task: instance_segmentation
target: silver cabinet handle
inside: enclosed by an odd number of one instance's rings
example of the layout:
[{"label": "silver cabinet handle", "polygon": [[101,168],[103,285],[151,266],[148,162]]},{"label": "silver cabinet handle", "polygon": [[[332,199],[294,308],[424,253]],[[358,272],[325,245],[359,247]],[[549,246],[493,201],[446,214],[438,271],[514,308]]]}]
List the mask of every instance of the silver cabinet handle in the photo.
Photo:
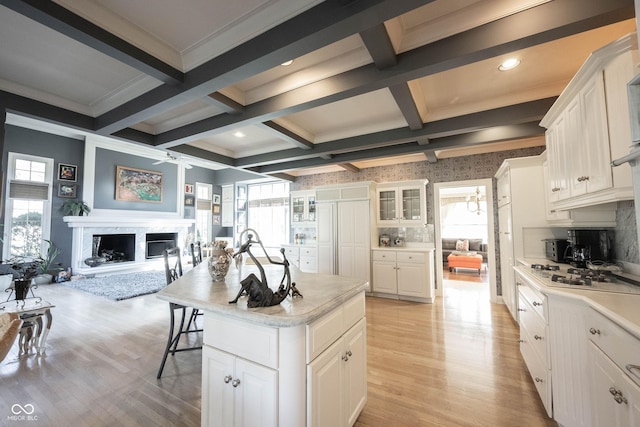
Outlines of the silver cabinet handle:
[{"label": "silver cabinet handle", "polygon": [[540,383],[544,381],[541,379],[542,378],[537,377],[535,378],[535,382],[539,382]]},{"label": "silver cabinet handle", "polygon": [[519,308],[518,311],[522,312],[526,312],[526,310],[525,309]]},{"label": "silver cabinet handle", "polygon": [[541,306],[544,304],[539,302],[534,301],[533,304],[534,308],[536,306]]},{"label": "silver cabinet handle", "polygon": [[346,352],[347,356],[351,357],[352,356],[352,352],[349,350]]},{"label": "silver cabinet handle", "polygon": [[534,335],[534,339],[537,340],[542,340],[543,338],[542,336]]},{"label": "silver cabinet handle", "polygon": [[224,381],[225,383],[229,383],[232,379],[232,376],[228,375],[224,377]]},{"label": "silver cabinet handle", "polygon": [[626,398],[623,395],[622,391],[618,390],[613,386],[609,388],[609,392],[614,396],[614,400],[619,404],[627,404],[628,402]]},{"label": "silver cabinet handle", "polygon": [[232,381],[232,385],[234,388],[239,386],[238,385],[240,384],[240,380],[238,379],[236,379]]},{"label": "silver cabinet handle", "polygon": [[342,356],[342,360],[346,362],[350,359],[349,358],[346,354]]},{"label": "silver cabinet handle", "polygon": [[600,335],[600,333],[601,333],[599,329],[591,328],[590,327],[589,332],[593,335]]}]

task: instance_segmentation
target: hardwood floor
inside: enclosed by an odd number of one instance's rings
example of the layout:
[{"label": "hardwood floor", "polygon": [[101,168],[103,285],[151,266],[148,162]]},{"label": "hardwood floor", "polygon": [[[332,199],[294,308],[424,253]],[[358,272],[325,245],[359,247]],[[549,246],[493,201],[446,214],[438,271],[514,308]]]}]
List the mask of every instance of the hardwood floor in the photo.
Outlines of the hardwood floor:
[{"label": "hardwood floor", "polygon": [[[554,426],[554,422],[547,418],[518,349],[518,330],[504,306],[489,304],[487,284],[451,283],[444,298],[438,298],[435,304],[420,304],[377,298],[367,298],[368,372],[368,403],[355,425],[361,426]],[[161,381],[155,378],[167,335],[168,317],[167,304],[151,295],[115,302],[57,285],[49,285],[38,288],[38,294],[55,304],[53,326],[47,342],[47,354],[41,357],[31,354],[18,357],[16,344],[0,366],[0,425],[16,425],[9,418],[12,404],[33,405],[38,425],[57,426],[149,426],[200,426],[201,368],[201,352],[185,352],[169,358]]]}]

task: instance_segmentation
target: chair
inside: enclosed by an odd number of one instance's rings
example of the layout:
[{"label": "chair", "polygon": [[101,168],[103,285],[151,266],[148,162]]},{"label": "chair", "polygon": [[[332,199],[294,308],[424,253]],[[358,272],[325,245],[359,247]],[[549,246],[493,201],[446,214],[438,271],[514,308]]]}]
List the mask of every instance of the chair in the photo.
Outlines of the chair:
[{"label": "chair", "polygon": [[[185,329],[185,320],[188,308],[182,305],[169,302],[170,314],[170,323],[169,334],[166,347],[163,356],[161,364],[157,374],[157,379],[160,379],[169,353],[173,356],[178,352],[202,349],[202,345],[178,348],[179,341],[182,335],[197,332],[202,332],[203,328],[198,330],[194,320],[199,313],[198,309],[192,309]],[[179,248],[164,249],[163,253],[167,285],[182,276],[183,273]],[[175,324],[176,310],[180,317],[179,327],[176,332]],[[192,323],[195,329],[191,328]]]},{"label": "chair", "polygon": [[17,313],[0,313],[0,362],[2,362],[7,355],[20,331],[22,325],[22,321]]},{"label": "chair", "polygon": [[198,265],[202,262],[203,257],[202,256],[202,250],[200,241],[193,243],[190,244],[190,246],[192,257],[192,262],[194,267]]}]

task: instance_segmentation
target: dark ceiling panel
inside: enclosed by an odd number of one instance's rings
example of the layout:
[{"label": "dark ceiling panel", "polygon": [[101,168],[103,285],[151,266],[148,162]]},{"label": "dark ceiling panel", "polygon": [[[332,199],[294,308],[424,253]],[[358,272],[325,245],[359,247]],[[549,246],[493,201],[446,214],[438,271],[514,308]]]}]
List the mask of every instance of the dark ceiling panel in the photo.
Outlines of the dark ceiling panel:
[{"label": "dark ceiling panel", "polygon": [[[402,84],[412,80],[486,59],[508,52],[529,47],[626,19],[634,17],[633,0],[613,0],[606,2],[599,0],[556,0],[465,32],[401,54],[397,65],[381,71],[373,63],[246,106],[244,113],[232,116],[224,114],[202,120],[157,135],[157,144],[165,148],[185,143],[203,136],[228,131],[237,126],[244,126],[278,118],[377,90]],[[322,97],[302,103],[296,101],[302,97],[297,93],[323,93]]]},{"label": "dark ceiling panel", "polygon": [[345,6],[335,1],[326,1],[296,16],[272,29],[186,73],[184,83],[177,86],[178,90],[165,84],[98,117],[96,131],[102,134],[109,134],[143,121],[158,114],[172,109],[194,98],[203,97],[291,59],[296,58],[366,29],[433,1],[433,0],[371,0],[353,2]]},{"label": "dark ceiling panel", "polygon": [[184,80],[184,74],[180,71],[122,39],[51,1],[33,0],[0,0],[0,4],[35,21],[94,49],[159,80],[167,84],[176,85]]}]

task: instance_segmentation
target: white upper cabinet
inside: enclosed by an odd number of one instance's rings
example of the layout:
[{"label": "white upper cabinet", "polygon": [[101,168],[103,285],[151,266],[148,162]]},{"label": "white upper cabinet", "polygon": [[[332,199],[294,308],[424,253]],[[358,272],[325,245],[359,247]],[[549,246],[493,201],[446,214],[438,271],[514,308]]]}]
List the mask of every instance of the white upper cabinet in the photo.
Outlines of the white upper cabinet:
[{"label": "white upper cabinet", "polygon": [[417,181],[411,181],[377,184],[376,191],[377,222],[378,226],[424,226],[426,223],[426,188],[427,180],[421,180]]},{"label": "white upper cabinet", "polygon": [[314,190],[310,190],[306,191],[293,191],[290,193],[291,219],[292,226],[300,225],[307,226],[315,226],[317,218],[316,213],[316,195]]},{"label": "white upper cabinet", "polygon": [[592,53],[542,120],[541,125],[547,128],[546,138],[549,174],[546,190],[552,209],[563,210],[633,199],[630,168],[612,168],[611,161],[628,153],[631,142],[631,135],[626,84],[634,77],[634,66],[638,61],[634,35],[628,35]]}]

